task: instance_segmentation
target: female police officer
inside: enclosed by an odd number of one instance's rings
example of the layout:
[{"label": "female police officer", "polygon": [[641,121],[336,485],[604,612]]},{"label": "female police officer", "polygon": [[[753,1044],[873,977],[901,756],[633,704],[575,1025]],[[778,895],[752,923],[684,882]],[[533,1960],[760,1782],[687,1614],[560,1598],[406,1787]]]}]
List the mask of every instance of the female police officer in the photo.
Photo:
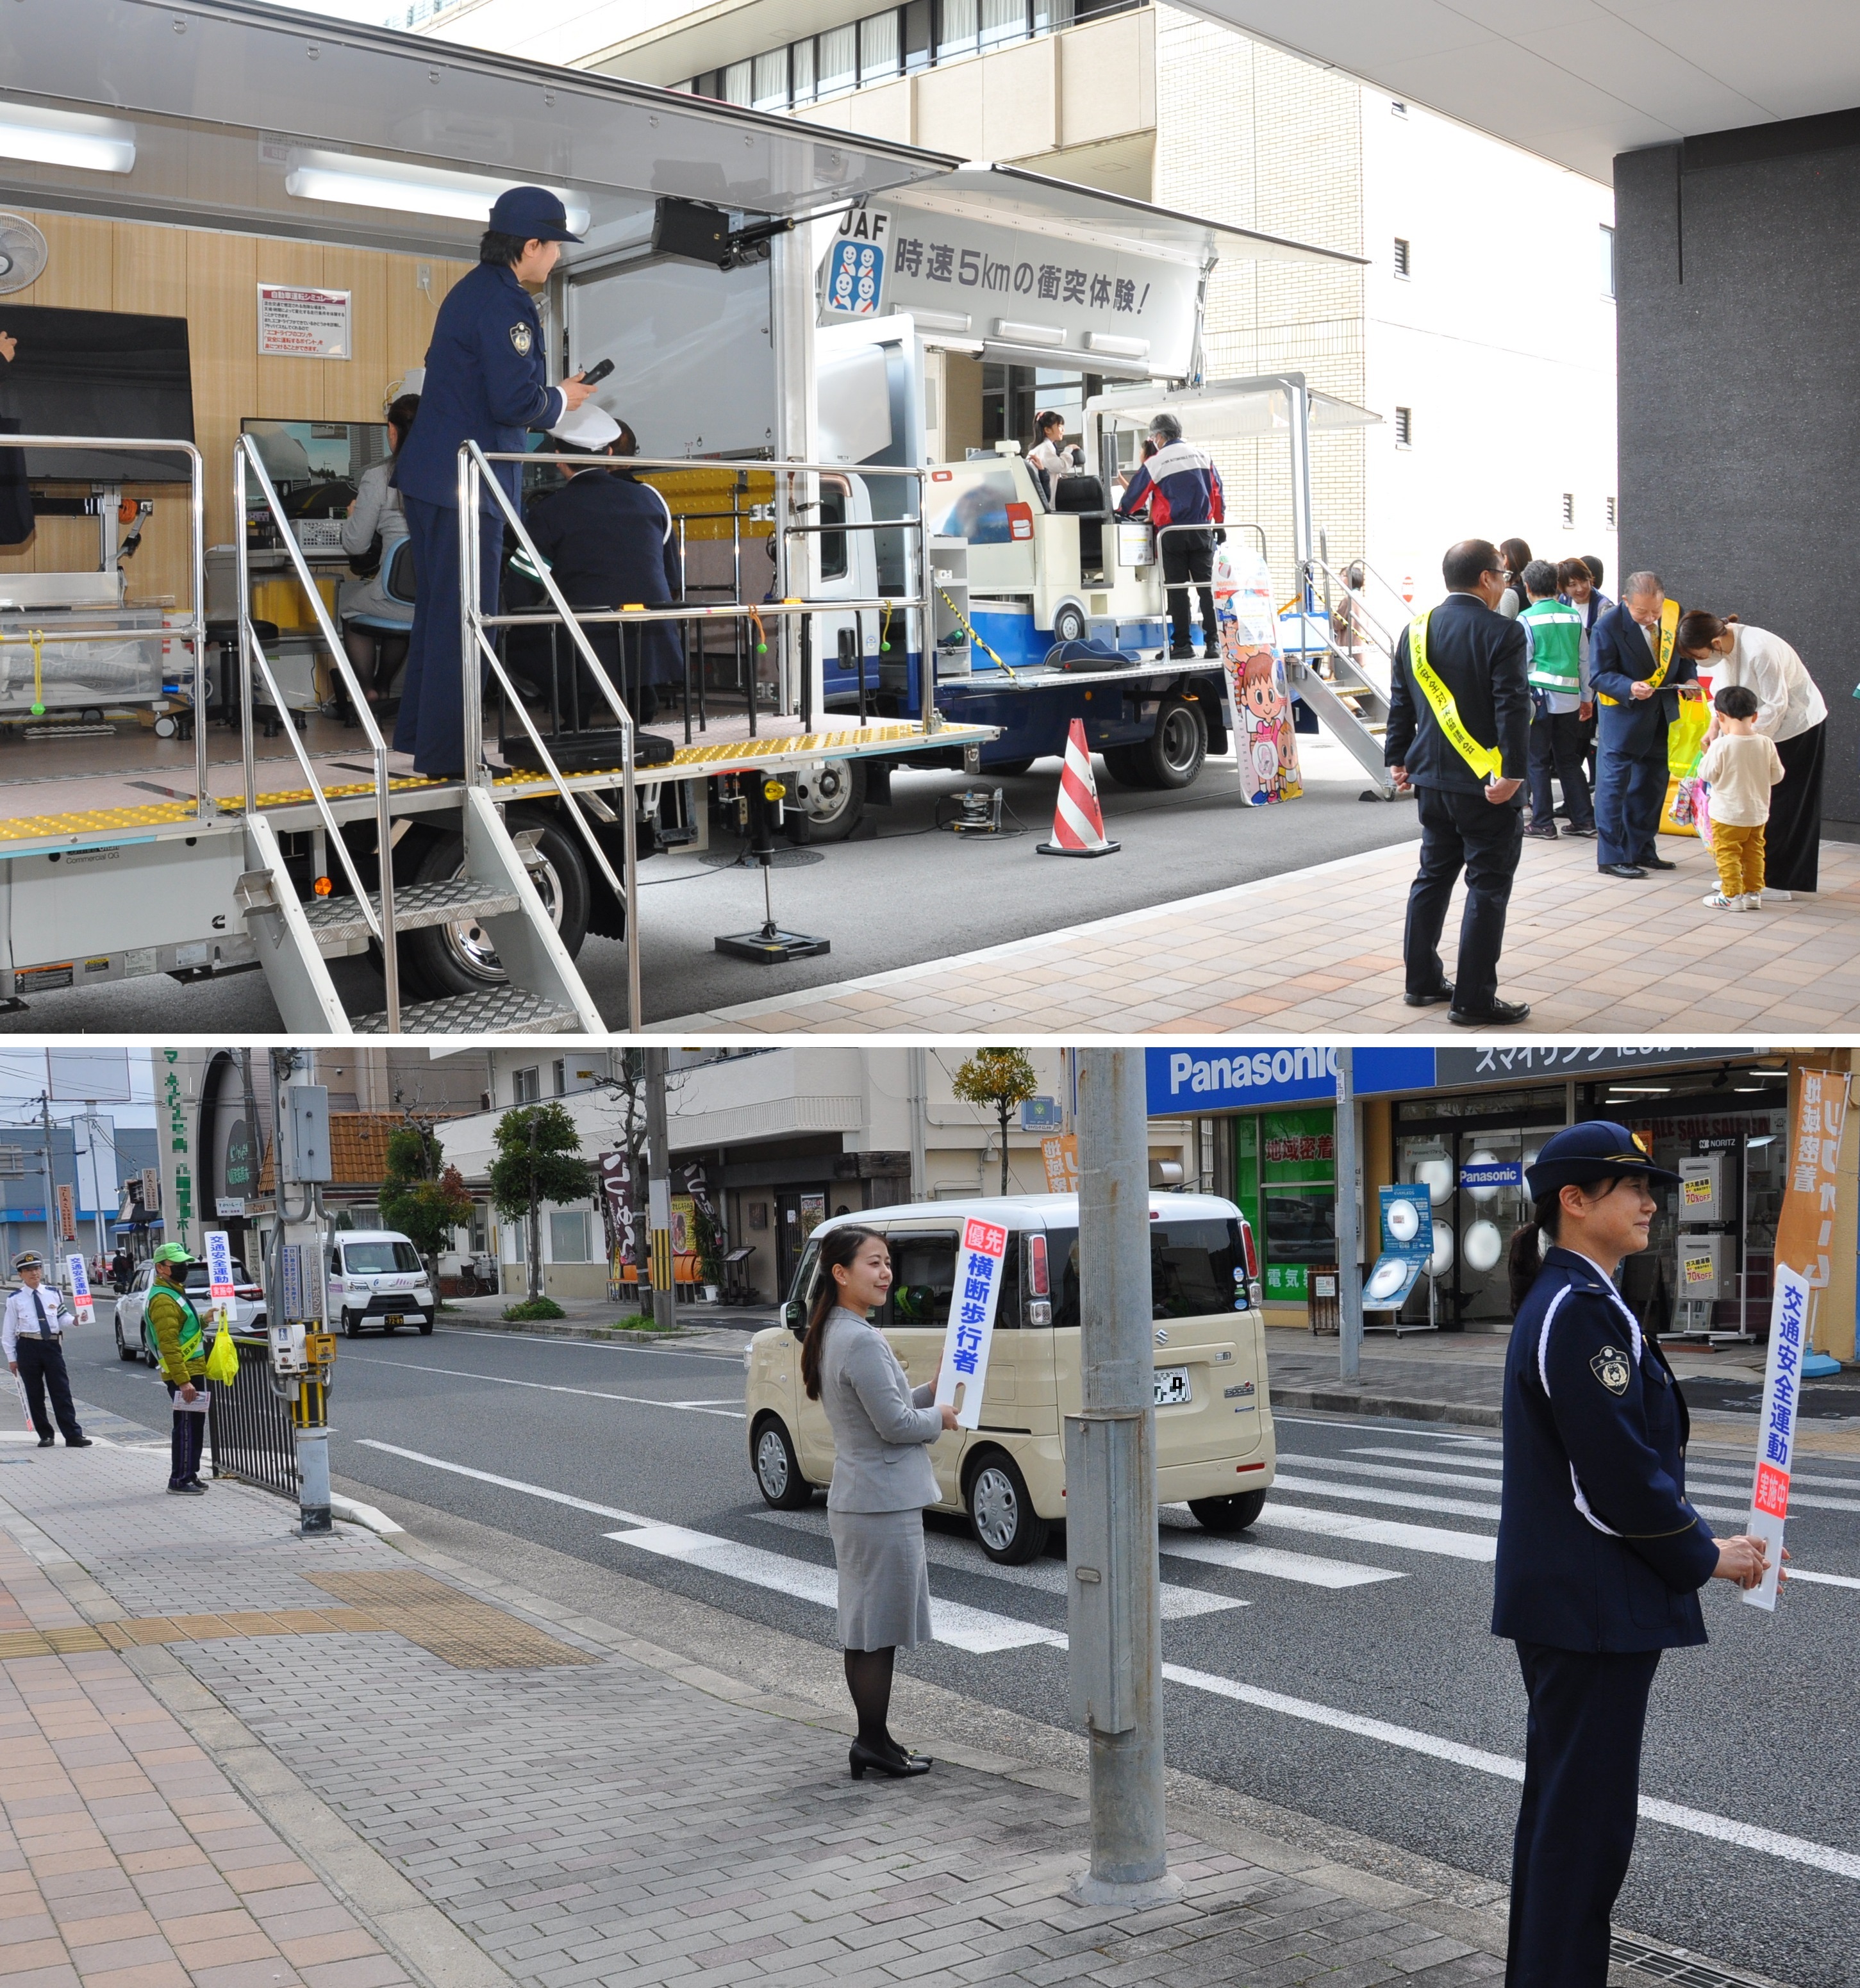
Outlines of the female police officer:
[{"label": "female police officer", "polygon": [[1507,1988],[1602,1988],[1608,1972],[1609,1913],[1627,1872],[1635,1834],[1642,1736],[1648,1698],[1661,1650],[1706,1641],[1697,1591],[1713,1576],[1755,1587],[1767,1565],[1763,1543],[1749,1536],[1720,1542],[1686,1499],[1683,1472],[1688,1415],[1672,1371],[1618,1293],[1611,1278],[1622,1259],[1645,1249],[1657,1203],[1650,1189],[1679,1177],[1654,1165],[1638,1139],[1619,1124],[1591,1121],[1553,1134],[1526,1173],[1536,1218],[1513,1236],[1509,1264],[1515,1317],[1504,1381],[1503,1493],[1495,1577],[1494,1633],[1515,1639],[1529,1702],[1524,1785],[1514,1845]]}]

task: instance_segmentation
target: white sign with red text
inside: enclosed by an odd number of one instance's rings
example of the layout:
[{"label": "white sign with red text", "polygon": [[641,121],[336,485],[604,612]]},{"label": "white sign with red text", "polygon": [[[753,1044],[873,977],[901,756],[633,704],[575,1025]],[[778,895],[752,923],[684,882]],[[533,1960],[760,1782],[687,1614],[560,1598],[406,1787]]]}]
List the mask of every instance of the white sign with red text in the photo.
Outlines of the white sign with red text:
[{"label": "white sign with red text", "polygon": [[82,1253],[72,1253],[66,1258],[70,1283],[76,1322],[82,1326],[94,1324],[94,1306],[88,1277],[88,1267]]},{"label": "white sign with red text", "polygon": [[958,1427],[972,1430],[979,1425],[989,1358],[1008,1244],[1008,1231],[1004,1226],[976,1217],[964,1222],[956,1258],[955,1276],[935,1400],[937,1405],[956,1407]]},{"label": "white sign with red text", "polygon": [[208,1273],[211,1307],[222,1324],[229,1327],[235,1324],[235,1289],[228,1233],[223,1230],[208,1230],[204,1238]]},{"label": "white sign with red text", "polygon": [[1800,1273],[1779,1261],[1774,1266],[1773,1306],[1749,1532],[1765,1542],[1770,1563],[1761,1584],[1743,1593],[1746,1603],[1772,1611],[1775,1610],[1791,1482],[1794,1430],[1799,1393],[1801,1361],[1807,1347],[1811,1286]]}]

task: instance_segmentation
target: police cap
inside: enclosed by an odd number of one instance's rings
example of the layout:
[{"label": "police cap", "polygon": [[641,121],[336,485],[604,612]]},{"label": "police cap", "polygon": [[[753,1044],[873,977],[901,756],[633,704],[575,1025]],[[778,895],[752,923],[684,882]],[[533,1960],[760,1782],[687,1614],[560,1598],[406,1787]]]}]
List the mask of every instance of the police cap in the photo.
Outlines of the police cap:
[{"label": "police cap", "polygon": [[525,185],[507,188],[499,198],[490,211],[489,228],[521,240],[580,242],[583,238],[569,230],[565,207],[559,195],[540,186]]},{"label": "police cap", "polygon": [[1593,1120],[1561,1130],[1546,1140],[1526,1175],[1527,1189],[1534,1202],[1542,1201],[1564,1185],[1587,1185],[1596,1182],[1632,1173],[1642,1175],[1651,1182],[1672,1184],[1679,1180],[1678,1174],[1656,1166],[1641,1138],[1618,1122]]},{"label": "police cap", "polygon": [[43,1259],[37,1252],[29,1250],[17,1254],[13,1259],[13,1268],[16,1274],[29,1270],[44,1270]]}]

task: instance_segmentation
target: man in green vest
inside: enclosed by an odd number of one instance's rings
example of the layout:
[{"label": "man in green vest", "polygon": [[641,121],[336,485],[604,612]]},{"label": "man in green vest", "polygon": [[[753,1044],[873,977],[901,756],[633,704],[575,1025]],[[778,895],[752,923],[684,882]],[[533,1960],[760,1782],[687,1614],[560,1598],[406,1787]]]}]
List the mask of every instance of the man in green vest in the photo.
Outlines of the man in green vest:
[{"label": "man in green vest", "polygon": [[1531,819],[1524,833],[1536,839],[1557,840],[1551,779],[1561,781],[1571,836],[1593,840],[1596,834],[1595,813],[1584,763],[1583,729],[1594,709],[1587,678],[1584,614],[1558,598],[1558,570],[1548,561],[1533,560],[1521,577],[1529,603],[1517,617],[1528,644],[1528,678],[1533,702],[1528,759]]},{"label": "man in green vest", "polygon": [[189,1250],[178,1243],[164,1242],[154,1250],[154,1278],[145,1311],[173,1407],[169,1493],[174,1495],[201,1495],[207,1490],[198,1476],[206,1417],[206,1348],[203,1325],[186,1293],[187,1271],[192,1260]]}]

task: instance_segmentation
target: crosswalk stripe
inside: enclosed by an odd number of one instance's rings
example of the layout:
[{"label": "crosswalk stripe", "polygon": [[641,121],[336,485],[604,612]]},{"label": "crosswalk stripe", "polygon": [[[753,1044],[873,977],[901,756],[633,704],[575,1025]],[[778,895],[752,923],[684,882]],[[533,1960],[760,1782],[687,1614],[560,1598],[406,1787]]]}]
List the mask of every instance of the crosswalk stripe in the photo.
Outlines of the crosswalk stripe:
[{"label": "crosswalk stripe", "polygon": [[1371,1463],[1320,1453],[1297,1453],[1280,1450],[1279,1460],[1396,1482],[1452,1486],[1485,1492],[1496,1491],[1497,1486],[1485,1479],[1473,1479],[1439,1469],[1421,1469],[1384,1463]]},{"label": "crosswalk stripe", "polygon": [[1341,1589],[1407,1577],[1395,1570],[1262,1546],[1248,1541],[1217,1537],[1189,1535],[1165,1525],[1160,1535],[1162,1554],[1232,1569],[1241,1572],[1331,1589]]},{"label": "crosswalk stripe", "polygon": [[1381,1457],[1448,1466],[1457,1469],[1496,1473],[1503,1469],[1501,1457],[1409,1449],[1383,1446],[1352,1446],[1351,1456]]},{"label": "crosswalk stripe", "polygon": [[[1168,1662],[1162,1668],[1165,1680],[1200,1691],[1385,1743],[1518,1783],[1524,1779],[1524,1761],[1388,1722],[1372,1719]],[[1860,1880],[1860,1854],[1644,1795],[1638,1801],[1641,1816],[1685,1831],[1852,1879]]]},{"label": "crosswalk stripe", "polygon": [[[837,1577],[834,1568],[681,1526],[651,1523],[636,1530],[609,1533],[604,1536],[627,1546],[830,1608],[837,1607]],[[1066,1635],[1033,1623],[932,1597],[930,1608],[935,1639],[977,1655],[1035,1645],[1067,1648]]]},{"label": "crosswalk stripe", "polygon": [[1343,1483],[1280,1473],[1274,1479],[1275,1487],[1419,1511],[1428,1511],[1495,1520],[1500,1517],[1500,1507],[1495,1504]]},{"label": "crosswalk stripe", "polygon": [[1284,1529],[1412,1550],[1450,1557],[1490,1562],[1495,1558],[1496,1535],[1459,1531],[1371,1518],[1362,1515],[1288,1504],[1273,1499],[1249,1530]]}]

